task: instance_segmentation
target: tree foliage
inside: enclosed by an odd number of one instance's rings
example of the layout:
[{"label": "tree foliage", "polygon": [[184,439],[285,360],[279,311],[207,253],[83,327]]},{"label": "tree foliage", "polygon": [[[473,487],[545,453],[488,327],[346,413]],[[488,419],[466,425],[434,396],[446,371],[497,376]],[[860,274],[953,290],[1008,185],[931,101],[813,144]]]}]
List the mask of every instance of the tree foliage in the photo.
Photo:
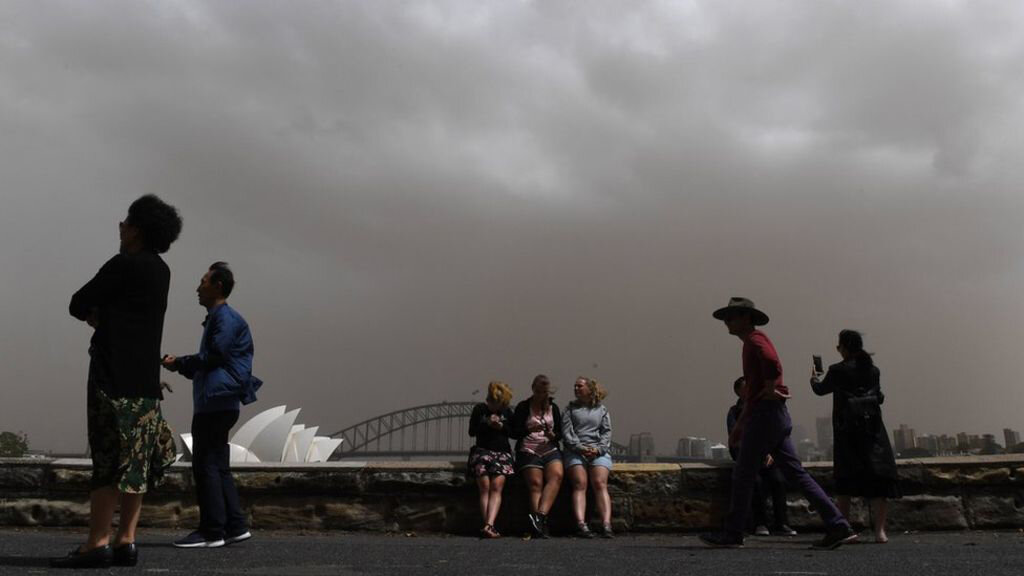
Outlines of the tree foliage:
[{"label": "tree foliage", "polygon": [[0,433],[0,457],[22,457],[28,450],[28,437],[24,432],[16,433],[4,431]]}]

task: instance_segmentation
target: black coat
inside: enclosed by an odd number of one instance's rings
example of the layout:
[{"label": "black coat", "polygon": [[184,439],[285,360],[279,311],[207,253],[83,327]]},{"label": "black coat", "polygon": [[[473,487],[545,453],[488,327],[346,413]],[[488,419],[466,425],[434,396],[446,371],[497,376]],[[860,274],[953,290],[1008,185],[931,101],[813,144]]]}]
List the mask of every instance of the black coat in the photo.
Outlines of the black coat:
[{"label": "black coat", "polygon": [[830,366],[823,380],[817,382],[812,380],[812,388],[817,395],[833,394],[834,470],[837,479],[861,479],[875,477],[895,479],[897,474],[893,452],[887,431],[882,420],[880,405],[885,401],[880,386],[880,373],[878,368],[861,360],[852,359]]},{"label": "black coat", "polygon": [[160,369],[162,332],[167,302],[170,277],[170,270],[158,254],[146,251],[129,255],[118,254],[105,263],[93,278],[73,295],[69,308],[71,315],[80,320],[86,320],[94,308],[98,313],[98,324],[91,340],[90,385],[96,386],[111,398],[160,398]]},{"label": "black coat", "polygon": [[491,451],[511,453],[511,447],[509,441],[509,434],[513,413],[509,408],[505,407],[497,412],[501,420],[502,426],[498,429],[493,428],[488,424],[492,413],[486,403],[479,403],[474,408],[470,417],[468,432],[469,436],[476,438],[475,447],[483,448]]}]

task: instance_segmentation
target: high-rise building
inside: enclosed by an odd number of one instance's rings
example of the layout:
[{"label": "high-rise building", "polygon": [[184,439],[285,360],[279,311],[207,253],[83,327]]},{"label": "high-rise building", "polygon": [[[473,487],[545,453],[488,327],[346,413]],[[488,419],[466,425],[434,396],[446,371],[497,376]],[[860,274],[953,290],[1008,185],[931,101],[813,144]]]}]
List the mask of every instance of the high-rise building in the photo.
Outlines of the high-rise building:
[{"label": "high-rise building", "polygon": [[970,444],[969,435],[965,432],[959,432],[956,436],[957,451],[964,453],[968,452],[970,448]]},{"label": "high-rise building", "polygon": [[831,416],[816,418],[817,446],[819,452],[823,454],[826,458],[831,458],[833,453],[833,429]]},{"label": "high-rise building", "polygon": [[944,434],[939,437],[939,453],[943,455],[955,454],[958,450],[958,442],[957,438]]},{"label": "high-rise building", "polygon": [[980,451],[985,447],[983,436],[972,434],[968,436],[968,441],[969,449],[973,451]]},{"label": "high-rise building", "polygon": [[914,441],[914,446],[918,448],[926,450],[933,455],[937,455],[940,451],[939,444],[939,438],[930,434],[916,437]]},{"label": "high-rise building", "polygon": [[642,462],[653,462],[655,459],[653,434],[647,432],[631,435],[630,439],[628,456],[637,459]]},{"label": "high-rise building", "polygon": [[681,458],[708,459],[712,457],[711,450],[711,443],[707,438],[699,437],[685,437],[678,440],[676,455]]},{"label": "high-rise building", "polygon": [[893,431],[894,441],[894,448],[899,453],[915,447],[915,432],[913,428],[909,428],[904,424],[900,424],[898,429]]},{"label": "high-rise building", "polygon": [[723,444],[719,443],[710,447],[710,455],[713,460],[728,460],[730,457],[728,447]]},{"label": "high-rise building", "polygon": [[1020,443],[1020,432],[1011,429],[1005,428],[1003,429],[1005,444],[1006,452],[1010,452],[1014,447]]},{"label": "high-rise building", "polygon": [[1002,453],[1003,449],[996,443],[994,434],[984,434],[982,437],[982,445],[981,454],[995,454]]}]

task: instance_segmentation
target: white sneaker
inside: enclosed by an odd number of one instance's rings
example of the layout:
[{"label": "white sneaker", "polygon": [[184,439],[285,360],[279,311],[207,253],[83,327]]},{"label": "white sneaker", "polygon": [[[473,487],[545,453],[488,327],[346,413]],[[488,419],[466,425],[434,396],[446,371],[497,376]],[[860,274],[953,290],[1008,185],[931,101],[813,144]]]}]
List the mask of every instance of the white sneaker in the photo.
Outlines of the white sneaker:
[{"label": "white sneaker", "polygon": [[754,531],[754,536],[769,536],[770,532],[766,525],[757,525]]},{"label": "white sneaker", "polygon": [[252,536],[251,532],[247,530],[245,532],[235,535],[227,536],[225,539],[225,544],[231,544],[241,542],[250,539]]}]

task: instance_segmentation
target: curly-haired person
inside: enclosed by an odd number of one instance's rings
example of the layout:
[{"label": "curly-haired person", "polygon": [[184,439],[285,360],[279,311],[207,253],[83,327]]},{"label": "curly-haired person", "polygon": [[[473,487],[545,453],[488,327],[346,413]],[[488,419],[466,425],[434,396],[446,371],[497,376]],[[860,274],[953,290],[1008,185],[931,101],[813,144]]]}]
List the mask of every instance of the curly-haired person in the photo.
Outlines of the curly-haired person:
[{"label": "curly-haired person", "polygon": [[[177,210],[152,194],[137,198],[129,207],[127,217],[119,225],[120,251],[102,266],[94,277],[71,297],[70,314],[92,327],[87,392],[87,425],[92,464],[89,533],[87,541],[66,556],[51,560],[52,567],[77,568],[136,565],[138,554],[134,539],[144,493],[157,483],[175,456],[173,437],[161,413],[160,357],[162,333],[171,272],[159,254],[165,253],[180,234],[182,222]],[[115,537],[110,534],[115,509],[120,503],[120,519]]]},{"label": "curly-haired person", "polygon": [[501,534],[493,527],[501,506],[503,488],[507,477],[515,473],[509,435],[509,431],[513,414],[509,407],[512,396],[510,388],[504,382],[494,381],[489,383],[486,401],[475,406],[469,420],[469,435],[477,439],[471,450],[467,468],[468,474],[476,479],[479,492],[479,501],[484,524],[480,531],[481,538],[498,538]]}]

